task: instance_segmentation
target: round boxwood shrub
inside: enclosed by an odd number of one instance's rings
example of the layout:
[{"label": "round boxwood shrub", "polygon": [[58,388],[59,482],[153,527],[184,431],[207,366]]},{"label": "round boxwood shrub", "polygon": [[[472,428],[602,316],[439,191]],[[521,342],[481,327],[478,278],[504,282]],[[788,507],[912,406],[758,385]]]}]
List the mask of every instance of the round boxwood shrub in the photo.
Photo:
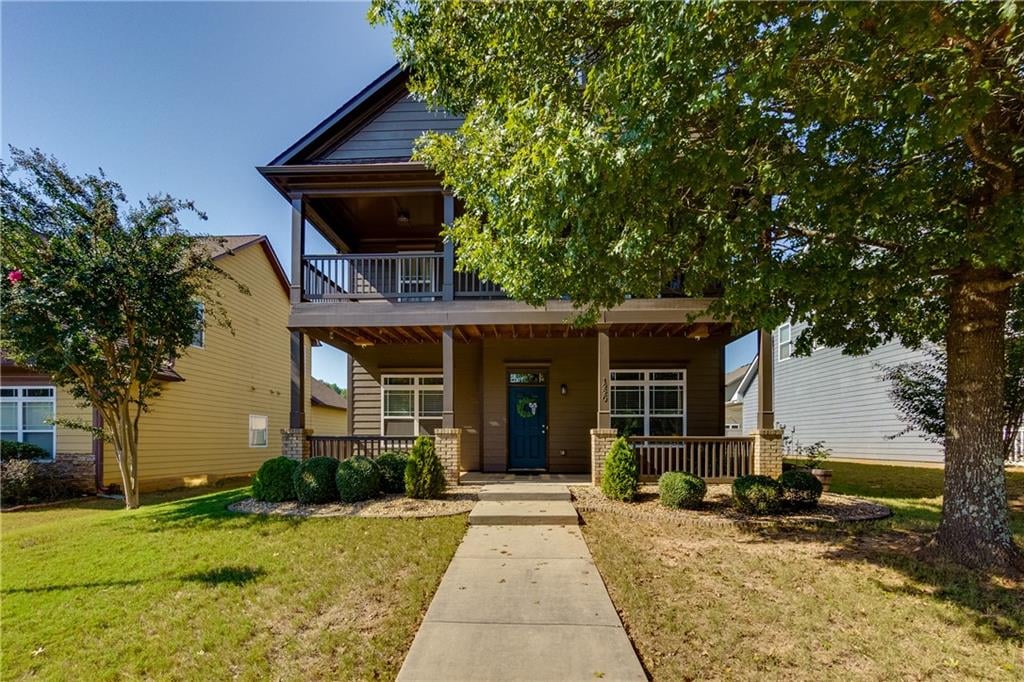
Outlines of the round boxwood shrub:
[{"label": "round boxwood shrub", "polygon": [[701,478],[685,472],[666,472],[659,477],[659,497],[662,505],[672,508],[696,508],[702,503],[707,491],[707,486]]},{"label": "round boxwood shrub", "polygon": [[282,502],[296,499],[295,489],[293,481],[296,469],[300,465],[296,461],[283,456],[279,456],[265,461],[260,467],[252,479],[252,494],[256,500],[268,502]]},{"label": "round boxwood shrub", "polygon": [[337,467],[336,482],[339,499],[343,502],[354,502],[369,499],[379,494],[381,489],[381,474],[378,465],[372,460],[364,456],[357,456],[341,462]]},{"label": "round boxwood shrub", "polygon": [[756,475],[738,477],[732,484],[732,494],[735,505],[744,512],[758,514],[771,514],[776,513],[781,509],[783,498],[783,490],[779,482],[767,476]]},{"label": "round boxwood shrub", "polygon": [[810,509],[816,507],[823,490],[822,483],[806,469],[794,469],[783,472],[778,480],[783,490],[783,501],[785,505],[793,509]]},{"label": "round boxwood shrub", "polygon": [[639,466],[635,455],[626,438],[620,437],[614,441],[610,450],[605,459],[601,479],[601,489],[605,496],[610,499],[624,501],[631,501],[635,499],[639,486]]},{"label": "round boxwood shrub", "polygon": [[300,463],[294,473],[293,480],[295,493],[299,502],[307,504],[317,504],[338,501],[338,494],[336,479],[336,475],[339,464],[337,460],[326,457],[314,457]]},{"label": "round boxwood shrub", "polygon": [[381,476],[381,485],[383,490],[388,493],[400,493],[404,492],[404,475],[408,460],[408,456],[399,452],[386,452],[379,457],[376,461],[379,467]]},{"label": "round boxwood shrub", "polygon": [[424,436],[419,436],[411,449],[404,473],[404,484],[406,496],[416,499],[426,499],[439,497],[445,488],[444,470],[436,453],[433,440]]}]

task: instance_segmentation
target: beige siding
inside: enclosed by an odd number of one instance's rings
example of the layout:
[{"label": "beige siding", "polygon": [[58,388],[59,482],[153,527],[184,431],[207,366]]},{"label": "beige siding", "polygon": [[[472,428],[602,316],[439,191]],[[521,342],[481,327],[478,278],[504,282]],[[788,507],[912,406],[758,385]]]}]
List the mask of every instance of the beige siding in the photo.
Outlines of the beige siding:
[{"label": "beige siding", "polygon": [[[165,384],[164,391],[140,422],[140,484],[145,488],[251,473],[266,459],[281,453],[281,430],[288,427],[290,378],[289,334],[286,327],[289,310],[288,298],[260,245],[252,245],[217,261],[222,267],[252,291],[247,297],[226,283],[220,287],[235,334],[208,321],[205,348],[192,348],[176,362],[176,369],[186,380]],[[248,444],[248,423],[251,414],[269,417],[268,447],[252,448]],[[107,483],[119,482],[118,468],[111,452],[104,457],[104,478]]]},{"label": "beige siding", "polygon": [[317,405],[312,405],[307,414],[307,428],[311,429],[314,435],[321,436],[337,436],[346,435],[348,419],[346,409]]},{"label": "beige siding", "polygon": [[[93,440],[91,432],[59,426],[56,429],[56,452],[61,453],[87,454],[92,452]],[[91,406],[78,404],[66,389],[59,387],[56,391],[56,414],[59,419],[67,419],[91,426],[93,413]]]}]

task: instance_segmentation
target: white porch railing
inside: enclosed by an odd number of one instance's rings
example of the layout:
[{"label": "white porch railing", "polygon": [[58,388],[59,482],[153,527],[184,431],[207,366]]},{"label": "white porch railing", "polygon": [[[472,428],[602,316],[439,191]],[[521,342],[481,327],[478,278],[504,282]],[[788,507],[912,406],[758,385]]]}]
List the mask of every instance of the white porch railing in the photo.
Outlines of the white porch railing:
[{"label": "white porch railing", "polygon": [[680,471],[690,473],[709,481],[728,481],[753,472],[753,437],[738,437],[638,436],[628,438],[638,460],[641,477],[649,480],[669,471]]}]

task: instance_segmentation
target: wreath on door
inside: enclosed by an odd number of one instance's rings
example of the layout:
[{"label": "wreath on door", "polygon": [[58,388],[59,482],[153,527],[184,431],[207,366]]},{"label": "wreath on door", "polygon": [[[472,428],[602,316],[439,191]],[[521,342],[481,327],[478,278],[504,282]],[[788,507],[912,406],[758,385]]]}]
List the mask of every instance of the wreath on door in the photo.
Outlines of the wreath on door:
[{"label": "wreath on door", "polygon": [[535,418],[539,405],[535,397],[533,396],[523,396],[518,401],[516,407],[516,411],[519,416],[525,419]]}]

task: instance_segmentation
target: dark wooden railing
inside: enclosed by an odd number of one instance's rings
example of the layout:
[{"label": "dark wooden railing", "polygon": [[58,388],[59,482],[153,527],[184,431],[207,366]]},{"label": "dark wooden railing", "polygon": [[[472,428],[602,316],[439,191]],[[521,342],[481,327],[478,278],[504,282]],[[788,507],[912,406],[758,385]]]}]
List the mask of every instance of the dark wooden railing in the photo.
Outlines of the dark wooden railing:
[{"label": "dark wooden railing", "polygon": [[398,452],[407,453],[412,447],[417,437],[413,436],[310,436],[310,457],[328,457],[342,461],[358,455],[362,455],[374,459],[387,452]]},{"label": "dark wooden railing", "polygon": [[441,298],[444,281],[444,264],[443,253],[425,254],[344,254],[303,256],[303,295],[306,300],[317,301],[372,299],[429,300]]},{"label": "dark wooden railing", "polygon": [[688,437],[684,436],[646,437],[641,436],[627,438],[637,456],[641,477],[649,480],[669,471],[680,471],[690,473],[707,480],[724,481],[752,473],[753,437]]}]

